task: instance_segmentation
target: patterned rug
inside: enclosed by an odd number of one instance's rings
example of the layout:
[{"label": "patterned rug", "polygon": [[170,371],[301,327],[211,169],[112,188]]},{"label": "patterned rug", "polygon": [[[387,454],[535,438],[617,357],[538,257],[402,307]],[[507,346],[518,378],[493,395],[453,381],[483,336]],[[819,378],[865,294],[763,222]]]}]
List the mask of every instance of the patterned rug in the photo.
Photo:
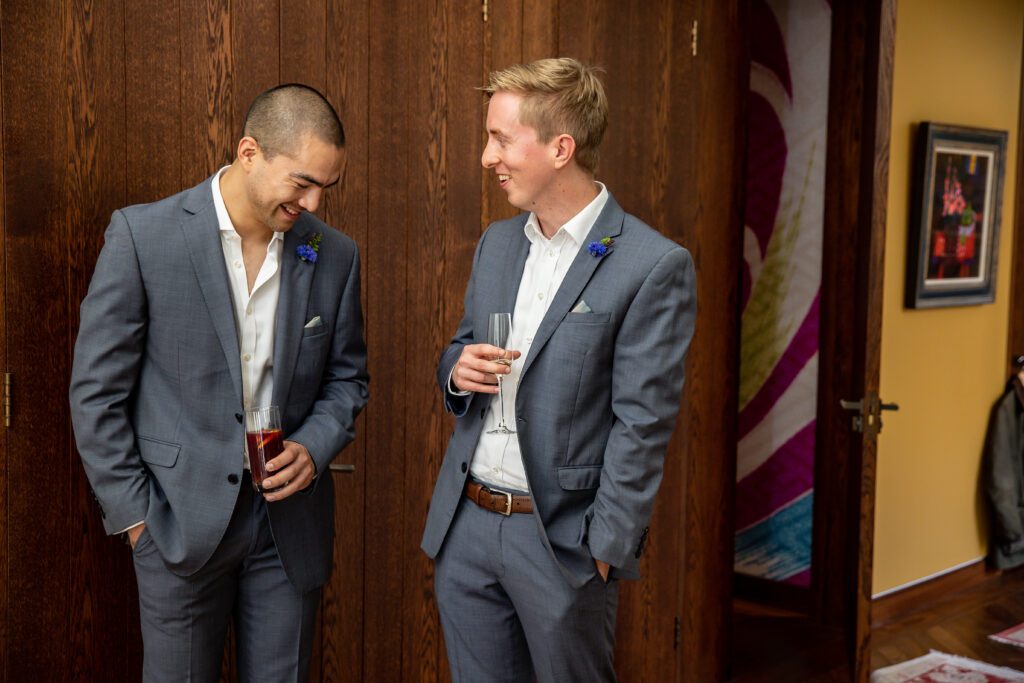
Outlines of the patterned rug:
[{"label": "patterned rug", "polygon": [[1017,671],[939,652],[933,651],[927,655],[905,662],[877,670],[871,676],[871,683],[999,683],[1024,682],[1024,673]]},{"label": "patterned rug", "polygon": [[1024,622],[1005,630],[999,633],[988,636],[989,638],[998,642],[1004,643],[1020,647],[1024,647]]}]

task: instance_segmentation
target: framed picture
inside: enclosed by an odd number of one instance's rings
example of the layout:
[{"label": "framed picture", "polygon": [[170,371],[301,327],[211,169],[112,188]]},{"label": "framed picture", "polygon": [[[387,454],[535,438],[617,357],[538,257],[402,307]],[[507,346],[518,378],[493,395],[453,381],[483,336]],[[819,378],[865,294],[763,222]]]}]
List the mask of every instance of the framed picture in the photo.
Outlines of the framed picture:
[{"label": "framed picture", "polygon": [[1004,180],[1007,132],[922,122],[917,130],[906,278],[905,307],[922,308],[979,304],[994,302],[1002,190]]}]

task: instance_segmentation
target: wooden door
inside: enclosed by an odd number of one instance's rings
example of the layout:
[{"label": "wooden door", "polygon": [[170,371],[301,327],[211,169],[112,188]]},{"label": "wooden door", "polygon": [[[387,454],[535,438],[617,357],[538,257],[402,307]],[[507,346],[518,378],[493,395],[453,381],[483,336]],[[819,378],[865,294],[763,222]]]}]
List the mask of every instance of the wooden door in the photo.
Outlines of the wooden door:
[{"label": "wooden door", "polygon": [[[327,194],[321,214],[360,244],[372,398],[358,425],[359,438],[337,461],[355,465],[355,474],[331,471],[337,488],[335,574],[324,590],[313,678],[334,681],[441,681],[449,678],[433,593],[432,565],[417,548],[429,498],[451,426],[433,385],[433,364],[458,322],[475,243],[489,221],[515,213],[480,164],[485,102],[476,90],[492,68],[560,53],[605,65],[613,116],[599,175],[626,208],[689,247],[697,260],[700,301],[684,405],[670,452],[641,581],[624,590],[619,619],[618,664],[623,680],[721,680],[724,667],[731,515],[727,500],[735,377],[736,301],[740,196],[739,183],[743,6],[694,0],[624,3],[602,0],[581,11],[576,3],[491,0],[483,6],[451,0],[136,0],[121,2],[4,0],[0,6],[2,258],[5,267],[0,352],[13,379],[12,425],[0,438],[0,570],[7,579],[0,593],[0,666],[5,680],[137,680],[142,666],[136,592],[129,549],[105,534],[71,438],[66,393],[78,313],[111,211],[129,204],[154,201],[197,183],[231,160],[247,105],[255,94],[278,82],[301,81],[322,89],[338,108],[348,137],[341,187]],[[690,47],[696,20],[705,39]]]}]

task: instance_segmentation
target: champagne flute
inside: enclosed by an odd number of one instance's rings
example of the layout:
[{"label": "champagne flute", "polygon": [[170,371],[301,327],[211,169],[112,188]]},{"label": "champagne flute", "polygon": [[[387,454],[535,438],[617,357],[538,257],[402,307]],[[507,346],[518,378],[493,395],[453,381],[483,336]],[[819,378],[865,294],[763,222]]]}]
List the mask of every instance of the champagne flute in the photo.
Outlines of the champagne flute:
[{"label": "champagne flute", "polygon": [[[488,323],[488,344],[506,350],[511,330],[511,313],[494,313],[489,316]],[[489,431],[490,434],[515,434],[514,430],[509,429],[505,422],[502,383],[502,374],[497,374],[500,415],[499,425],[494,429]],[[494,362],[511,367],[512,360],[504,357],[494,358]]]}]

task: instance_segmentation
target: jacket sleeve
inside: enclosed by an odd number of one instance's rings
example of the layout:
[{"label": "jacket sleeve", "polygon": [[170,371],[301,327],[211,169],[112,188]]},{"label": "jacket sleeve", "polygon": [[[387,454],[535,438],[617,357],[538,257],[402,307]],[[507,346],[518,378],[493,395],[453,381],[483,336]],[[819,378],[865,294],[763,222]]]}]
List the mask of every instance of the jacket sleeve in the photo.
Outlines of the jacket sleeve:
[{"label": "jacket sleeve", "polygon": [[605,451],[600,484],[594,503],[588,533],[588,543],[592,556],[611,565],[622,578],[635,578],[656,493],[662,478],[665,451],[676,422],[684,379],[684,361],[693,334],[696,308],[694,267],[689,253],[680,246],[667,252],[651,271],[629,307],[617,336],[613,359],[611,400],[614,419]]},{"label": "jacket sleeve", "polygon": [[300,427],[290,435],[289,439],[302,444],[308,449],[316,465],[318,475],[327,471],[331,460],[355,439],[355,420],[369,399],[368,387],[367,352],[363,334],[360,275],[360,263],[358,249],[352,242],[353,255],[351,265],[342,295],[339,301],[332,346],[324,372],[320,394]]},{"label": "jacket sleeve", "polygon": [[465,415],[473,398],[473,393],[464,395],[450,391],[448,381],[464,347],[474,342],[473,315],[474,288],[478,275],[477,270],[482,249],[488,233],[485,233],[479,241],[474,255],[472,271],[465,295],[463,317],[448,347],[442,352],[437,369],[437,379],[442,395],[446,411],[458,417]]},{"label": "jacket sleeve", "polygon": [[81,304],[80,327],[75,347],[69,395],[72,421],[78,449],[95,496],[100,504],[106,533],[113,534],[146,518],[149,499],[147,475],[135,447],[135,436],[128,412],[130,400],[136,385],[146,342],[148,313],[144,285],[129,224],[123,213],[118,211],[113,214],[87,295]]}]

